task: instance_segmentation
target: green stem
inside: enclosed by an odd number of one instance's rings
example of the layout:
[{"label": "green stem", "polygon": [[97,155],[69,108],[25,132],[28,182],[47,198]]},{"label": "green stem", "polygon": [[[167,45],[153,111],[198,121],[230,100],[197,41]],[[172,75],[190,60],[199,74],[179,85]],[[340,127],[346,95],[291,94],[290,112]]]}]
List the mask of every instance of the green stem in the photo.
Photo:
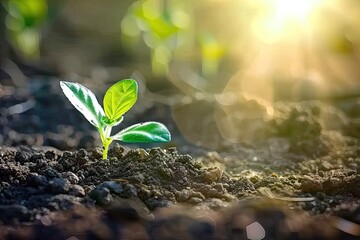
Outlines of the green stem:
[{"label": "green stem", "polygon": [[111,132],[112,127],[110,126],[106,126],[104,130],[101,131],[101,138],[103,145],[103,159],[107,159],[108,150],[110,145],[113,140],[113,139],[110,138]]},{"label": "green stem", "polygon": [[104,147],[103,154],[103,158],[104,160],[107,159],[108,150],[110,145],[112,141],[112,139],[107,140],[109,141],[105,141],[104,145],[103,143]]},{"label": "green stem", "polygon": [[98,129],[100,136],[101,140],[103,144],[103,146],[105,141],[104,132],[102,128],[100,129]]}]

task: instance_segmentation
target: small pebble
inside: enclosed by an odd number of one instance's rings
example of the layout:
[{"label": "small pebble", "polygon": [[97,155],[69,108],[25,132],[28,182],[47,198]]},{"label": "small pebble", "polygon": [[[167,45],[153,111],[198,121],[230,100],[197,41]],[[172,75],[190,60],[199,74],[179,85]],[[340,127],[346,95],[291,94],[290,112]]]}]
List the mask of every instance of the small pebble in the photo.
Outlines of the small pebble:
[{"label": "small pebble", "polygon": [[62,176],[68,180],[71,184],[75,184],[79,183],[79,177],[75,174],[72,172],[69,171],[62,174]]},{"label": "small pebble", "polygon": [[69,194],[75,196],[80,197],[84,197],[85,195],[85,191],[83,187],[79,185],[75,184],[76,185],[72,185],[69,191]]},{"label": "small pebble", "polygon": [[67,179],[59,178],[55,178],[50,181],[48,186],[51,192],[57,194],[63,193],[67,193],[68,192],[70,187],[70,183]]},{"label": "small pebble", "polygon": [[89,193],[90,198],[91,198],[96,201],[96,203],[103,206],[106,205],[110,204],[113,200],[113,198],[110,193],[110,191],[108,188],[102,187],[104,188],[96,188]]}]

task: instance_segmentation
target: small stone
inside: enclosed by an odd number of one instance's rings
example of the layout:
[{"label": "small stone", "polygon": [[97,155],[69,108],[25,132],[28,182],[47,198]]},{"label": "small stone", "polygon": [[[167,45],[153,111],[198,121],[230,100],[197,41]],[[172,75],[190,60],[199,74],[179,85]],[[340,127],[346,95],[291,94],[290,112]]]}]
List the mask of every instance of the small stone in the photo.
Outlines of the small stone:
[{"label": "small stone", "polygon": [[84,197],[85,195],[85,191],[83,187],[79,185],[75,185],[77,184],[73,185],[72,185],[69,191],[69,194],[75,196],[80,197]]},{"label": "small stone", "polygon": [[96,188],[105,188],[109,189],[112,193],[119,194],[123,192],[124,190],[122,184],[118,183],[114,181],[106,181],[102,183]]},{"label": "small stone", "polygon": [[327,161],[323,161],[321,164],[320,169],[326,171],[330,170],[334,168],[332,164]]},{"label": "small stone", "polygon": [[215,168],[211,169],[207,171],[203,174],[203,178],[205,182],[211,183],[215,181],[216,181],[221,178],[223,172],[218,168]]},{"label": "small stone", "polygon": [[83,149],[80,149],[76,154],[77,163],[80,165],[84,165],[85,164],[89,161],[89,157],[87,151]]},{"label": "small stone", "polygon": [[179,202],[185,202],[189,200],[191,196],[190,190],[184,189],[181,190],[181,191],[177,193],[176,200]]},{"label": "small stone", "polygon": [[48,187],[49,187],[51,192],[57,194],[63,193],[67,193],[68,192],[70,187],[70,183],[67,179],[59,178],[54,178],[54,179],[50,181]]},{"label": "small stone", "polygon": [[73,155],[72,152],[68,151],[64,151],[62,157],[67,158],[69,158]]},{"label": "small stone", "polygon": [[113,197],[111,196],[110,191],[108,188],[102,187],[104,188],[96,188],[89,193],[90,198],[91,198],[96,201],[96,203],[103,206],[103,205],[107,205],[111,203],[113,201]]},{"label": "small stone", "polygon": [[93,157],[97,159],[102,158],[103,152],[103,150],[101,148],[97,147],[93,149],[92,152],[91,151]]},{"label": "small stone", "polygon": [[202,201],[203,203],[203,199],[195,197],[191,197],[187,202],[187,203],[196,205],[197,204],[201,203]]},{"label": "small stone", "polygon": [[79,149],[79,151],[77,153],[77,157],[81,158],[85,158],[83,157],[87,156],[87,153],[85,149]]},{"label": "small stone", "polygon": [[260,177],[256,175],[254,175],[249,178],[249,179],[253,184],[257,183],[260,179]]},{"label": "small stone", "polygon": [[118,143],[116,143],[113,148],[110,149],[109,154],[110,154],[118,158],[122,158],[124,154],[125,150],[125,148]]},{"label": "small stone", "polygon": [[156,209],[157,208],[163,208],[170,207],[172,204],[172,202],[166,199],[165,199],[154,197],[155,198],[150,198],[145,201],[146,206],[152,211]]},{"label": "small stone", "polygon": [[67,171],[69,172],[62,173],[63,178],[66,178],[71,184],[75,184],[79,183],[79,177],[75,174],[73,172]]},{"label": "small stone", "polygon": [[198,161],[194,162],[194,167],[197,169],[201,169],[202,167],[202,163]]},{"label": "small stone", "polygon": [[278,175],[277,174],[273,172],[273,173],[270,174],[270,177],[274,178],[278,178]]}]

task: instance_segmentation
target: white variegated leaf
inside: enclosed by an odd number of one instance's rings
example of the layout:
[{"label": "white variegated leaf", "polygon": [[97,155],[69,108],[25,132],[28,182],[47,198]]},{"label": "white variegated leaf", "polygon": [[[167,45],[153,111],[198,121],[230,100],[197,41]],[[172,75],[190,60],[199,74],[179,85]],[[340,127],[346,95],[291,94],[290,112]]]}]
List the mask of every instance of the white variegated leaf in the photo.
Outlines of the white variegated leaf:
[{"label": "white variegated leaf", "polygon": [[60,85],[65,95],[76,109],[83,114],[86,119],[94,126],[98,129],[101,129],[103,126],[102,118],[105,117],[104,111],[98,102],[93,92],[80,84],[76,83],[61,81]]}]

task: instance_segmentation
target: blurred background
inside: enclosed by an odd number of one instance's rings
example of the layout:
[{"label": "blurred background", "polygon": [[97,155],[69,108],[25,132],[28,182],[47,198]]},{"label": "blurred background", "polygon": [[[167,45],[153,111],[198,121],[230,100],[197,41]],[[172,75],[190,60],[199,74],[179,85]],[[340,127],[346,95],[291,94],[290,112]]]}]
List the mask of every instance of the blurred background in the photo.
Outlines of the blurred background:
[{"label": "blurred background", "polygon": [[[274,106],[278,101],[297,102],[308,100],[319,100],[327,102],[340,102],[344,99],[358,99],[360,92],[360,0],[201,0],[197,1],[183,0],[141,0],[137,1],[123,0],[85,1],[55,0],[2,0],[0,11],[0,98],[3,115],[8,114],[1,127],[3,143],[11,131],[5,127],[19,115],[35,107],[45,95],[51,96],[51,89],[57,89],[59,80],[77,81],[102,94],[110,84],[121,79],[132,77],[140,83],[142,97],[137,112],[143,112],[142,118],[168,122],[165,118],[170,117],[169,124],[173,131],[179,131],[189,142],[216,149],[225,142],[251,142],[258,141],[268,134],[267,121],[275,113]],[[166,105],[171,111],[149,111],[144,114],[144,106],[149,102]],[[27,97],[9,101],[11,95],[23,88],[29,89],[33,92]],[[55,80],[56,84],[44,88],[39,86],[39,82],[47,82]],[[61,105],[65,101],[62,96],[56,104]],[[33,98],[35,91],[42,96]]]}]

